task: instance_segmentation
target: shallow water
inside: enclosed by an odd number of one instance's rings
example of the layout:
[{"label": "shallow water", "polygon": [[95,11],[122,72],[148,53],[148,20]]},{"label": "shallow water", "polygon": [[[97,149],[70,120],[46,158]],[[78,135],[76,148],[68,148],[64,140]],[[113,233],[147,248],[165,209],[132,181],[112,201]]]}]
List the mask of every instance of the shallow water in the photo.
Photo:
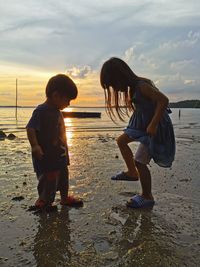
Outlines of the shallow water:
[{"label": "shallow water", "polygon": [[[175,129],[177,145],[177,152],[176,159],[171,169],[159,168],[152,163],[150,168],[153,179],[153,191],[157,203],[152,210],[140,211],[126,208],[125,203],[134,193],[138,193],[140,189],[139,182],[113,182],[109,180],[113,174],[123,169],[124,165],[114,140],[119,135],[125,124],[115,127],[103,113],[101,119],[71,119],[66,121],[71,162],[70,171],[70,191],[84,199],[84,207],[79,209],[60,208],[58,193],[56,200],[59,208],[57,212],[49,214],[34,214],[27,211],[28,206],[33,204],[37,196],[36,186],[37,182],[32,169],[30,150],[24,127],[32,111],[31,109],[22,109],[18,115],[18,124],[11,116],[12,110],[0,109],[0,127],[7,133],[15,132],[18,137],[12,141],[7,139],[0,141],[0,183],[1,189],[0,198],[1,204],[0,209],[1,213],[0,222],[1,231],[0,250],[0,266],[25,266],[52,267],[61,266],[80,267],[89,266],[93,267],[112,266],[124,267],[141,266],[198,266],[200,261],[199,250],[200,245],[199,232],[200,199],[199,180],[200,166],[199,162],[200,136],[200,110],[182,110],[180,120],[178,116],[178,110],[174,110],[172,117]],[[11,200],[17,196],[24,196],[21,201]],[[136,149],[134,143],[131,148]]]}]

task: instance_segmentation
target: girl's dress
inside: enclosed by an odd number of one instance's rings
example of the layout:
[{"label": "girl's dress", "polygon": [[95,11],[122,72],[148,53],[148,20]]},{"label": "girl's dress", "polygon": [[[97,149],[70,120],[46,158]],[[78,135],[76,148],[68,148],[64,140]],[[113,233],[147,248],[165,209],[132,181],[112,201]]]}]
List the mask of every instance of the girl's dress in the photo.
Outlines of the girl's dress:
[{"label": "girl's dress", "polygon": [[[139,87],[137,87],[133,97],[133,101],[135,108],[135,110],[129,121],[129,123],[127,127],[124,131],[128,136],[136,141],[138,141],[147,146],[151,157],[159,166],[164,167],[171,167],[173,161],[175,156],[175,139],[173,127],[169,114],[172,111],[168,108],[165,110],[163,116],[158,125],[157,131],[156,135],[152,137],[147,134],[146,130],[154,115],[156,106],[155,104],[141,94]],[[139,83],[144,82],[143,80]]]}]

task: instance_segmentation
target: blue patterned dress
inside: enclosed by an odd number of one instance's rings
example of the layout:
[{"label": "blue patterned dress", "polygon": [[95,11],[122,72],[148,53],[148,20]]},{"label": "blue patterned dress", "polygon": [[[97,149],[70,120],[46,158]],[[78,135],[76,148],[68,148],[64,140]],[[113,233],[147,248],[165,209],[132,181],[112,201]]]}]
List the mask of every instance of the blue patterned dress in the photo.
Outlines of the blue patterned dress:
[{"label": "blue patterned dress", "polygon": [[173,127],[169,114],[172,111],[168,108],[165,110],[163,116],[159,122],[156,135],[152,137],[147,134],[146,130],[154,115],[155,109],[156,108],[155,104],[141,94],[139,87],[137,87],[133,97],[133,101],[135,108],[135,110],[129,121],[129,123],[127,127],[124,131],[129,137],[147,146],[151,157],[159,166],[164,167],[171,167],[173,161],[175,156],[175,139]]}]

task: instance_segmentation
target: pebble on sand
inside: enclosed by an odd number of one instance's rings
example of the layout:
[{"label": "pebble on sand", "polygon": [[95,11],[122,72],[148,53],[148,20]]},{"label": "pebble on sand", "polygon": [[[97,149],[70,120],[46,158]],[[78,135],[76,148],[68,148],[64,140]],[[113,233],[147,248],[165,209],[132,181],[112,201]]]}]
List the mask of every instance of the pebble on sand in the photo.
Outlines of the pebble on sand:
[{"label": "pebble on sand", "polygon": [[9,133],[11,134],[8,134],[7,138],[10,140],[12,140],[16,138],[16,135],[12,134],[14,133]]},{"label": "pebble on sand", "polygon": [[7,137],[5,133],[4,132],[0,130],[0,139],[2,140],[6,138]]},{"label": "pebble on sand", "polygon": [[12,140],[16,138],[16,137],[17,136],[12,133],[8,134],[8,137],[1,129],[0,131],[0,140],[5,140],[5,138],[6,138],[10,140]]},{"label": "pebble on sand", "polygon": [[24,199],[24,197],[22,196],[15,196],[17,197],[13,197],[12,200],[17,201],[25,200]]}]

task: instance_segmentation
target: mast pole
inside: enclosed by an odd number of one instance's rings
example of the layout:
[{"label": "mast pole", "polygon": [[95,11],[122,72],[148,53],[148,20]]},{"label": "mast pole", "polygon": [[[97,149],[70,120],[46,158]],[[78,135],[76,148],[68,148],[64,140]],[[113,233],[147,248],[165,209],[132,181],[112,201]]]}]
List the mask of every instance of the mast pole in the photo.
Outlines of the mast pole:
[{"label": "mast pole", "polygon": [[16,79],[16,97],[15,101],[16,99],[15,104],[15,117],[17,121],[17,114],[18,100],[18,79]]}]

